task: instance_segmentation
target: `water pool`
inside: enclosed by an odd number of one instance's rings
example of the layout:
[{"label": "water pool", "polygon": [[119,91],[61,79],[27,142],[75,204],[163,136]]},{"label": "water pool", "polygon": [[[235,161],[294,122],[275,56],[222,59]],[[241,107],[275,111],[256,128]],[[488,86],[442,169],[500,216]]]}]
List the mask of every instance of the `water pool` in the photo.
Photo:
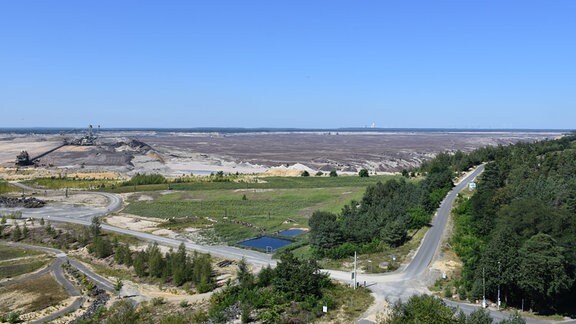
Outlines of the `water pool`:
[{"label": "water pool", "polygon": [[252,239],[246,240],[238,243],[238,245],[243,246],[255,248],[268,251],[273,251],[275,250],[293,243],[292,241],[266,236],[261,236],[263,237]]},{"label": "water pool", "polygon": [[278,233],[278,235],[292,237],[300,235],[306,233],[307,231],[300,229],[287,229],[289,230],[284,230]]}]

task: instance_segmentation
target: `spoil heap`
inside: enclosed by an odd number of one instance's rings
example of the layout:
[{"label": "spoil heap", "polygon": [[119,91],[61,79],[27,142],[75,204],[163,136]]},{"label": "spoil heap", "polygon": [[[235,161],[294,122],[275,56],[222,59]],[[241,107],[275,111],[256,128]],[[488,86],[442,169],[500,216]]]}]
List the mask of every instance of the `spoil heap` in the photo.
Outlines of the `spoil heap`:
[{"label": "spoil heap", "polygon": [[32,197],[17,198],[13,197],[4,197],[0,196],[0,207],[7,208],[16,208],[20,207],[27,208],[39,208],[43,207],[46,203],[45,201]]}]

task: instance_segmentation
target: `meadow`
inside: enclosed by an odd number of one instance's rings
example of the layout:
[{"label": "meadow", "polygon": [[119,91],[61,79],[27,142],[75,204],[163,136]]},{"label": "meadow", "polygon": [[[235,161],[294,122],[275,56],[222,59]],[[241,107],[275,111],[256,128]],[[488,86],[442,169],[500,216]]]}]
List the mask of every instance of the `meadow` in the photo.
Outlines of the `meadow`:
[{"label": "meadow", "polygon": [[[283,229],[308,226],[308,218],[316,209],[338,213],[343,206],[354,200],[360,200],[367,186],[380,181],[387,181],[392,176],[381,176],[365,178],[354,176],[330,177],[269,177],[254,183],[215,182],[172,184],[173,192],[142,192],[132,195],[125,212],[146,217],[174,218],[164,226],[179,229],[187,225],[203,227],[212,224],[220,239],[232,243],[262,234],[271,234]],[[147,189],[158,185],[138,186]]]}]

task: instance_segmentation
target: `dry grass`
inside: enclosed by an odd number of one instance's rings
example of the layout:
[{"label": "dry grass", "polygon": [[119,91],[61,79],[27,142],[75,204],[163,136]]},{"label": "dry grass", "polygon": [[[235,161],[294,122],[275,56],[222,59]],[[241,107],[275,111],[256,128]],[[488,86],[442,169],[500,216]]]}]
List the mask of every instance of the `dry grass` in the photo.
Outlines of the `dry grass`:
[{"label": "dry grass", "polygon": [[37,278],[17,282],[0,287],[0,313],[5,313],[17,311],[23,313],[36,312],[61,303],[69,297],[63,287],[60,286],[50,274],[46,274]]}]

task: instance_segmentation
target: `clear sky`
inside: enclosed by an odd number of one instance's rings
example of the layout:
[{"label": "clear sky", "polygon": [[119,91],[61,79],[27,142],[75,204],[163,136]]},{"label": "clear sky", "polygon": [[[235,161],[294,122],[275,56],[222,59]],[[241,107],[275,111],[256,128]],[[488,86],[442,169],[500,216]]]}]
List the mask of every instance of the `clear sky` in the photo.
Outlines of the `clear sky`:
[{"label": "clear sky", "polygon": [[374,123],[378,127],[471,128],[576,128],[576,0],[393,1],[279,0],[95,1],[0,1],[0,127],[80,127],[92,124],[108,127],[287,127],[310,128],[362,127]]}]

